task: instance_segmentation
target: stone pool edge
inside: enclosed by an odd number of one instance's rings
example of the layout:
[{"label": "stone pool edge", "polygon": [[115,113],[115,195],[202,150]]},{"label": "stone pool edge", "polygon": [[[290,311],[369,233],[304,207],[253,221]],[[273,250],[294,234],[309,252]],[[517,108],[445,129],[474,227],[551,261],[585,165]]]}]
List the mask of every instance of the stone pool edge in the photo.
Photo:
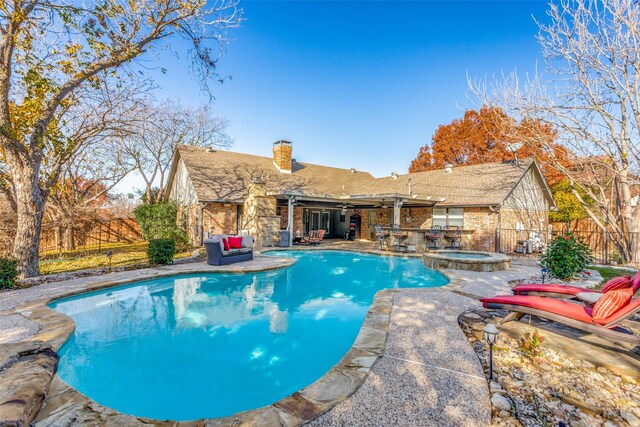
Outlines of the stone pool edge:
[{"label": "stone pool edge", "polygon": [[[124,414],[93,401],[55,375],[43,403],[35,417],[36,422],[49,423],[71,418],[79,421],[85,417],[92,419],[101,418],[107,423],[111,421],[117,425],[196,426],[246,425],[263,425],[272,423],[289,426],[305,424],[320,416],[351,396],[365,381],[371,369],[380,358],[386,346],[390,315],[393,304],[393,295],[400,291],[396,289],[384,289],[377,292],[352,347],[338,363],[312,384],[270,405],[242,412],[226,417],[202,419],[182,422],[152,419]],[[49,307],[48,303],[68,297],[156,278],[189,274],[222,273],[252,273],[287,268],[295,264],[296,259],[279,257],[280,264],[263,268],[224,270],[207,270],[199,267],[177,271],[170,269],[160,271],[151,269],[147,274],[133,278],[101,281],[60,291],[54,294],[20,304],[12,311],[38,324],[39,330],[37,334],[24,342],[43,342],[49,344],[55,352],[67,341],[75,329],[75,323],[70,317]],[[364,251],[350,251],[376,254],[380,253]],[[442,287],[447,288],[454,282],[450,278],[450,283]]]},{"label": "stone pool edge", "polygon": [[[371,369],[380,358],[386,346],[394,294],[400,291],[395,289],[383,289],[376,294],[353,345],[341,360],[315,382],[272,404],[225,417],[203,419],[191,421],[180,421],[158,420],[124,414],[95,402],[66,383],[56,375],[52,382],[51,389],[36,419],[46,424],[54,424],[61,418],[76,420],[102,418],[107,426],[110,421],[117,425],[193,426],[264,425],[296,426],[305,424],[317,418],[351,396],[365,381]],[[65,315],[58,313],[67,319],[74,328],[73,321]]]}]

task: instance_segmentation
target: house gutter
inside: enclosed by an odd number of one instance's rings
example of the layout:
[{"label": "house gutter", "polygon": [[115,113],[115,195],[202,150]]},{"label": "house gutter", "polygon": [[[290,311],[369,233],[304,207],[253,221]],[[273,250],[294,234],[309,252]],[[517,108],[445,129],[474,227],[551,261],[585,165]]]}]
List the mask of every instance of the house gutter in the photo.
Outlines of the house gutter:
[{"label": "house gutter", "polygon": [[495,206],[488,206],[488,207],[490,211],[498,214],[498,223],[497,227],[495,231],[495,241],[496,245],[495,249],[498,254],[500,252],[501,244],[501,235],[502,221],[501,208],[500,204]]}]

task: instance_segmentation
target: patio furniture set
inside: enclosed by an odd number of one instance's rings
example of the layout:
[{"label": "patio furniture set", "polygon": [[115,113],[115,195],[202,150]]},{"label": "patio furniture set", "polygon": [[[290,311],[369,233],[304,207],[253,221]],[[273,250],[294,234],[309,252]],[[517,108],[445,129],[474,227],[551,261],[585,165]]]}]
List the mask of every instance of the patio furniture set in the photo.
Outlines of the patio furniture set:
[{"label": "patio furniture set", "polygon": [[578,287],[555,284],[520,284],[513,288],[513,295],[505,295],[481,299],[485,308],[506,310],[512,312],[501,320],[501,324],[521,318],[527,314],[546,319],[607,338],[613,341],[621,341],[640,345],[640,336],[636,335],[628,327],[633,324],[629,320],[640,311],[640,298],[633,299],[634,294],[640,289],[640,271],[632,277],[617,277],[607,282],[600,291]]},{"label": "patio furniture set", "polygon": [[[404,229],[397,225],[393,225],[390,227],[385,227],[381,225],[374,225],[377,242],[377,248],[381,250],[391,250],[397,252],[415,252],[417,246],[415,242],[411,242],[409,238],[409,231],[416,231],[412,229]],[[460,227],[443,227],[436,225],[429,229],[424,231],[420,230],[427,242],[426,249],[461,249],[461,245],[462,231]],[[445,242],[443,247],[441,242]]]}]

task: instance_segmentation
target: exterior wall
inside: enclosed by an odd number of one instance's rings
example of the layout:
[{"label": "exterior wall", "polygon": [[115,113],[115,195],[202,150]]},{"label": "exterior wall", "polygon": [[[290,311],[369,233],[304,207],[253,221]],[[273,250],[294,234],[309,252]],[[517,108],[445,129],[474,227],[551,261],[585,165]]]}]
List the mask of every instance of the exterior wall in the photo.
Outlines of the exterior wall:
[{"label": "exterior wall", "polygon": [[277,202],[275,198],[266,195],[266,183],[253,183],[249,186],[247,198],[245,200],[243,212],[243,227],[254,239],[256,248],[275,246],[279,243],[279,233],[281,220],[280,216],[276,215],[276,208]]},{"label": "exterior wall", "polygon": [[544,188],[542,183],[533,169],[529,169],[518,184],[514,188],[510,194],[503,203],[503,207],[519,211],[548,212],[550,207],[544,193]]},{"label": "exterior wall", "polygon": [[194,205],[178,205],[177,219],[178,225],[186,231],[190,244],[196,247],[202,244],[201,238],[202,228],[199,219],[200,206],[196,204]]},{"label": "exterior wall", "polygon": [[463,249],[486,251],[495,251],[496,247],[496,232],[499,222],[499,213],[493,212],[487,207],[464,207],[464,215],[463,234],[461,243]]},{"label": "exterior wall", "polygon": [[232,204],[210,203],[203,208],[203,227],[205,234],[238,234],[237,224],[238,224],[237,206]]},{"label": "exterior wall", "polygon": [[169,199],[175,201],[176,204],[185,206],[198,204],[198,199],[184,162],[180,159],[178,163],[172,185],[169,191]]},{"label": "exterior wall", "polygon": [[[304,234],[303,221],[303,207],[299,206],[294,206],[293,228],[293,232],[295,236],[296,231],[300,231],[300,233]],[[280,208],[280,230],[286,230],[288,225],[288,206],[284,206]]]}]

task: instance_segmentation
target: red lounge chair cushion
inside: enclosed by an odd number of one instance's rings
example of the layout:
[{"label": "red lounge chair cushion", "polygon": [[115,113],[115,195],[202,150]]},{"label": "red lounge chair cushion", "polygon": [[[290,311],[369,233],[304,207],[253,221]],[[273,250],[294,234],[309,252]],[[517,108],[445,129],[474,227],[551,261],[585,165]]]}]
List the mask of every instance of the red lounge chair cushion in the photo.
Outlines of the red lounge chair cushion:
[{"label": "red lounge chair cushion", "polygon": [[513,288],[513,292],[517,295],[524,294],[531,292],[545,292],[563,294],[571,295],[575,295],[582,292],[599,292],[593,290],[579,287],[556,284],[519,284]]},{"label": "red lounge chair cushion", "polygon": [[594,306],[592,314],[594,322],[601,324],[607,324],[606,320],[611,317],[622,308],[628,305],[633,295],[633,290],[629,288],[625,289],[621,289],[607,292],[603,297],[599,299]]},{"label": "red lounge chair cushion", "polygon": [[628,288],[631,286],[631,276],[624,276],[622,277],[618,277],[611,279],[603,286],[602,291],[604,294],[610,291]]},{"label": "red lounge chair cushion", "polygon": [[504,304],[527,307],[552,313],[576,320],[591,324],[592,322],[592,309],[579,304],[569,302],[564,300],[535,296],[510,295],[508,296],[499,296],[481,299],[485,308],[491,308],[487,304]]},{"label": "red lounge chair cushion", "polygon": [[230,249],[229,243],[226,237],[222,239],[223,245],[223,250],[225,251],[229,251]]},{"label": "red lounge chair cushion", "polygon": [[634,293],[640,289],[640,271],[638,271],[633,277],[631,281],[631,288],[633,289]]},{"label": "red lounge chair cushion", "polygon": [[231,236],[228,238],[230,250],[231,249],[238,249],[242,248],[242,237],[231,237]]}]

